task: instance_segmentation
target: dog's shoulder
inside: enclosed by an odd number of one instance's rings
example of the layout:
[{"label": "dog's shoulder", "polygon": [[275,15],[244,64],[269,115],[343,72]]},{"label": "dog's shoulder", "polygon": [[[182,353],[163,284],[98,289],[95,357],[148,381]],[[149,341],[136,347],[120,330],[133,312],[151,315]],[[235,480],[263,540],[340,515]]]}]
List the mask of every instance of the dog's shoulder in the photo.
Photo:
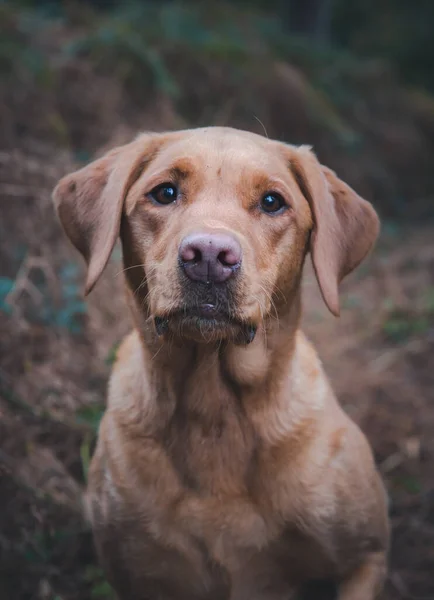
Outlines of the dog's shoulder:
[{"label": "dog's shoulder", "polygon": [[144,363],[143,350],[137,330],[133,330],[122,341],[117,351],[110,378],[108,390],[108,410],[115,411],[125,412],[125,409],[131,410],[136,403],[138,394],[143,395],[143,365]]},{"label": "dog's shoulder", "polygon": [[116,372],[118,377],[127,376],[129,375],[126,371],[133,369],[143,360],[142,347],[139,334],[137,330],[133,329],[130,333],[125,336],[121,342],[116,352],[116,355],[113,367],[113,372]]}]

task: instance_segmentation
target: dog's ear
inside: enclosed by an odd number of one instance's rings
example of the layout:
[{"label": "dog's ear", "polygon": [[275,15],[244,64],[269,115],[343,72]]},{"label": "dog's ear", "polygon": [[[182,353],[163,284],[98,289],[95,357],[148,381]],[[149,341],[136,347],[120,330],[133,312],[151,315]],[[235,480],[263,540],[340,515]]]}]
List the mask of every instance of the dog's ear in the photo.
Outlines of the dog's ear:
[{"label": "dog's ear", "polygon": [[88,266],[85,290],[85,295],[90,292],[106,266],[120,231],[120,224],[124,201],[130,187],[139,176],[149,155],[150,136],[142,136],[132,143],[116,148],[87,166],[61,179],[53,193],[53,200],[61,223],[70,241],[83,256]]},{"label": "dog's ear", "polygon": [[315,272],[323,298],[328,308],[335,316],[339,316],[339,284],[344,277],[356,268],[372,248],[379,233],[379,219],[373,207],[346,184],[331,170],[320,164],[310,148],[301,146],[292,153],[290,161],[291,169],[302,192],[310,206],[313,218],[313,227],[310,240],[310,251]]}]

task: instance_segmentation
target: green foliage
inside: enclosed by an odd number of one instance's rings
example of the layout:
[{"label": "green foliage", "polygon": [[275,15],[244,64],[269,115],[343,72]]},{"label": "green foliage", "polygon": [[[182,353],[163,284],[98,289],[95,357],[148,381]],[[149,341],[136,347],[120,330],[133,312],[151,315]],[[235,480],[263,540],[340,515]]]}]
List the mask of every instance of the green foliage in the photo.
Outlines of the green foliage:
[{"label": "green foliage", "polygon": [[84,436],[80,446],[80,456],[83,475],[85,481],[87,481],[88,473],[92,455],[92,448],[96,438],[100,422],[104,412],[104,407],[100,404],[90,404],[84,406],[77,411],[75,415],[76,423],[85,425],[90,430]]},{"label": "green foliage", "polygon": [[359,308],[363,307],[363,303],[361,298],[358,296],[354,294],[349,294],[342,300],[342,305],[344,308],[353,309]]},{"label": "green foliage", "polygon": [[390,305],[390,311],[383,323],[382,328],[385,335],[390,341],[397,343],[406,341],[408,338],[425,334],[434,326],[434,314],[430,310],[416,311],[397,309]]},{"label": "green foliage", "polygon": [[117,352],[119,347],[118,343],[112,346],[109,351],[105,359],[105,363],[110,366],[112,366],[116,360],[117,356]]},{"label": "green foliage", "polygon": [[52,317],[55,325],[69,329],[73,333],[79,333],[81,330],[81,323],[77,318],[87,313],[86,303],[81,299],[81,291],[79,285],[75,282],[67,282],[62,286],[63,298],[63,307],[59,310],[53,313]]},{"label": "green foliage", "polygon": [[387,320],[383,324],[383,330],[387,337],[393,341],[397,342],[405,340],[412,335],[424,332],[429,327],[429,323],[427,319],[423,317],[415,317],[407,313],[396,311],[389,316]]},{"label": "green foliage", "polygon": [[11,315],[12,309],[11,305],[7,301],[7,297],[14,287],[14,282],[12,279],[5,277],[0,277],[0,310]]},{"label": "green foliage", "polygon": [[90,583],[91,589],[90,594],[91,598],[100,599],[110,600],[115,599],[114,593],[111,587],[105,578],[102,569],[95,566],[91,566],[86,569],[85,576],[86,581]]},{"label": "green foliage", "polygon": [[99,425],[101,419],[104,411],[104,406],[97,404],[89,404],[79,409],[76,413],[76,419],[78,423],[82,423],[86,425],[95,433],[97,432]]},{"label": "green foliage", "polygon": [[181,52],[195,57],[199,60],[222,60],[234,65],[251,60],[254,55],[268,52],[266,41],[273,38],[279,29],[275,20],[243,13],[227,4],[219,4],[218,8],[202,4],[131,2],[117,6],[115,10],[102,14],[88,25],[86,33],[64,46],[64,54],[66,58],[85,56],[98,68],[106,72],[114,73],[128,84],[147,86],[152,85],[173,98],[179,98],[181,93],[179,84],[176,79],[176,71],[170,68],[169,59],[175,57]]},{"label": "green foliage", "polygon": [[430,287],[426,292],[424,300],[427,312],[434,315],[434,287]]},{"label": "green foliage", "polygon": [[[344,110],[353,110],[355,98],[358,94],[357,82],[363,80],[363,71],[372,68],[372,64],[354,57],[378,56],[395,64],[397,69],[411,82],[434,85],[434,39],[430,31],[430,15],[434,17],[434,4],[426,0],[421,0],[421,11],[403,0],[355,1],[336,0],[331,5],[331,25],[330,44],[313,43],[312,39],[291,33],[291,16],[294,2],[253,0],[213,3],[194,1],[113,0],[107,3],[97,0],[63,3],[52,0],[22,0],[0,4],[0,68],[17,77],[24,72],[41,81],[50,82],[54,77],[46,51],[29,42],[29,32],[36,30],[42,34],[56,22],[69,26],[60,57],[62,64],[85,57],[98,71],[115,76],[142,99],[156,88],[179,103],[185,95],[185,76],[182,65],[189,69],[189,61],[206,73],[212,70],[215,60],[224,65],[226,81],[236,81],[241,88],[242,75],[278,60],[288,61],[302,69],[311,85],[311,111],[349,152],[357,153],[365,141],[344,119]],[[63,121],[54,116],[52,126],[61,139],[69,139]],[[206,84],[196,73],[195,84],[199,89]]]},{"label": "green foliage", "polygon": [[53,561],[54,557],[64,550],[61,550],[68,546],[71,541],[76,535],[76,531],[62,528],[57,528],[37,527],[29,537],[27,541],[25,555],[26,560],[31,563],[49,563]]},{"label": "green foliage", "polygon": [[71,58],[85,55],[100,70],[116,74],[121,79],[127,83],[139,82],[144,86],[152,84],[174,98],[179,94],[176,84],[168,69],[158,46],[158,22],[154,23],[158,13],[152,5],[138,3],[119,8],[116,12],[105,15],[100,19],[91,24],[87,33],[65,45],[64,54],[66,58]]},{"label": "green foliage", "polygon": [[80,447],[80,455],[83,474],[84,479],[87,483],[88,478],[88,474],[91,460],[91,438],[88,434],[84,439]]},{"label": "green foliage", "polygon": [[45,300],[41,309],[39,315],[44,323],[67,329],[73,333],[79,333],[82,328],[81,316],[86,314],[87,308],[85,303],[82,298],[81,288],[79,282],[79,270],[76,263],[69,263],[63,266],[59,274],[61,284],[60,289],[61,297],[59,303],[54,303],[53,299],[50,295],[45,282],[43,280],[38,286],[44,294]]},{"label": "green foliage", "polygon": [[421,493],[423,488],[420,480],[414,477],[410,476],[400,475],[402,476],[397,476],[393,478],[394,484],[398,487],[413,495],[417,495]]},{"label": "green foliage", "polygon": [[350,3],[346,0],[335,0],[332,31],[334,42],[361,56],[380,57],[391,62],[406,81],[434,90],[434,38],[433,34],[434,4],[431,0],[420,0],[416,2],[408,2],[408,0],[354,0]]},{"label": "green foliage", "polygon": [[0,4],[0,76],[5,79],[13,77],[19,77],[27,80],[32,79],[40,85],[50,85],[52,81],[52,73],[47,59],[42,52],[29,43],[30,37],[38,27],[44,27],[46,23],[34,17],[29,20],[26,13],[22,13],[9,3]]},{"label": "green foliage", "polygon": [[335,0],[330,5],[330,44],[321,45],[294,35],[293,13],[297,7],[294,0],[271,0],[242,0],[214,3],[194,1],[106,0],[82,0],[78,2],[62,3],[51,0],[11,0],[0,5],[0,70],[10,72],[23,67],[36,76],[47,73],[47,64],[42,54],[26,43],[27,30],[42,27],[44,21],[57,19],[80,25],[85,32],[80,38],[67,44],[64,52],[70,57],[86,53],[102,68],[114,70],[127,81],[136,74],[145,78],[144,83],[154,83],[175,97],[180,93],[174,76],[165,60],[166,51],[177,51],[181,48],[206,56],[237,62],[267,50],[278,56],[291,54],[303,61],[309,61],[312,54],[327,56],[336,47],[345,53],[385,59],[395,65],[395,69],[410,82],[434,89],[434,37],[431,32],[434,19],[434,3],[430,0],[419,0],[417,4],[402,0]]},{"label": "green foliage", "polygon": [[[68,329],[72,333],[79,333],[82,329],[82,317],[87,313],[87,307],[82,298],[79,267],[75,262],[65,264],[60,270],[59,279],[60,284],[54,293],[51,273],[47,275],[43,268],[32,268],[27,275],[29,279],[28,285],[35,289],[38,293],[38,299],[28,296],[25,290],[26,282],[23,286],[23,290],[18,293],[14,301],[22,314],[30,322]],[[22,285],[9,278],[0,276],[0,311],[10,314],[14,312],[14,307],[8,300],[8,296],[14,289],[16,285]]]}]

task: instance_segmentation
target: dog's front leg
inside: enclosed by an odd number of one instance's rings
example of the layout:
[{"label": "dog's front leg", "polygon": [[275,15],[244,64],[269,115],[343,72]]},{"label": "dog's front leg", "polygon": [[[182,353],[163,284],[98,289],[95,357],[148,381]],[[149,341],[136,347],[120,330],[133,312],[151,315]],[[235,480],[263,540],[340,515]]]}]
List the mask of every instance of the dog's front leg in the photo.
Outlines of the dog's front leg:
[{"label": "dog's front leg", "polygon": [[348,577],[339,585],[337,599],[340,600],[372,600],[377,599],[382,589],[387,570],[387,560],[385,552],[376,552],[368,555],[363,563],[350,573]]}]

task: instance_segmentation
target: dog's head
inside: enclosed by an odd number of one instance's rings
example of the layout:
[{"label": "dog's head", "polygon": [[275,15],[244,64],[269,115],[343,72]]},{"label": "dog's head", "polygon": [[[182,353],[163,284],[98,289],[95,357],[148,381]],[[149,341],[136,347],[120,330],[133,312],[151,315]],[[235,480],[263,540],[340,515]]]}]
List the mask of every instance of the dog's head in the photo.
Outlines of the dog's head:
[{"label": "dog's head", "polygon": [[378,234],[378,219],[372,207],[328,169],[320,164],[309,148],[289,146],[257,135],[228,128],[208,128],[161,134],[143,134],[130,144],[115,149],[86,167],[63,178],[54,191],[54,200],[66,234],[84,257],[88,266],[86,292],[90,291],[103,271],[118,236],[122,239],[127,279],[132,290],[140,298],[144,313],[153,319],[158,333],[168,330],[197,340],[230,339],[248,342],[253,338],[257,327],[267,316],[285,309],[297,290],[305,255],[310,250],[316,275],[325,302],[333,314],[339,314],[338,286],[341,280],[359,264],[371,248]]}]

